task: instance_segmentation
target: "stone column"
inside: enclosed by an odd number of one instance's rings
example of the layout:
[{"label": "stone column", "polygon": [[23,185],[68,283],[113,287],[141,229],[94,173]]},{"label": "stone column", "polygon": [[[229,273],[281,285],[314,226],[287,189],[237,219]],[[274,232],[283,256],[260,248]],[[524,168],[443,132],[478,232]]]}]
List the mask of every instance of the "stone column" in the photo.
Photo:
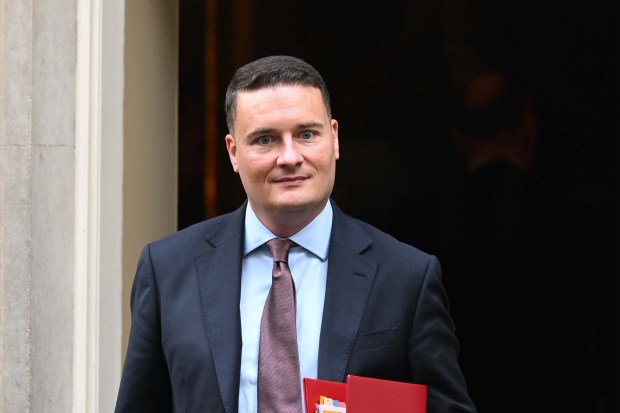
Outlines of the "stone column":
[{"label": "stone column", "polygon": [[0,413],[71,412],[72,393],[74,294],[75,114],[76,28],[76,1],[0,0]]},{"label": "stone column", "polygon": [[130,321],[123,329],[123,306],[127,310],[129,291],[140,249],[148,241],[164,236],[176,229],[176,165],[178,26],[178,0],[133,0],[126,9],[124,0],[0,0],[0,413],[92,413],[113,411],[121,372],[123,347]]}]

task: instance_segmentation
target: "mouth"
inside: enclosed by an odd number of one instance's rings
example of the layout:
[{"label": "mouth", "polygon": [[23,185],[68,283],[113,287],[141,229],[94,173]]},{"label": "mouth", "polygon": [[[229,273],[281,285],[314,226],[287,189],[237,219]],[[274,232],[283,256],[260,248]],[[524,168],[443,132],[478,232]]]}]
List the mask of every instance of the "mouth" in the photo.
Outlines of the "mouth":
[{"label": "mouth", "polygon": [[308,177],[302,176],[289,176],[285,177],[282,177],[277,179],[276,178],[274,182],[278,184],[289,185],[295,185],[303,183],[307,178]]}]

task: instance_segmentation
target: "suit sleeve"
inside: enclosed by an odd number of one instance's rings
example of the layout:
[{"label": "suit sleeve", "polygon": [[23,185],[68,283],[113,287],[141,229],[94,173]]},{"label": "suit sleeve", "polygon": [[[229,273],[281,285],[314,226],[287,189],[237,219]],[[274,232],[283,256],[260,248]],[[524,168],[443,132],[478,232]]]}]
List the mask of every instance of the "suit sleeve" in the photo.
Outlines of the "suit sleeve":
[{"label": "suit sleeve", "polygon": [[151,258],[150,248],[148,244],[143,250],[139,260],[131,292],[131,327],[128,347],[115,409],[115,413],[145,413],[172,412],[172,401],[170,380],[166,362],[162,347],[161,324],[157,286]]},{"label": "suit sleeve", "polygon": [[411,330],[409,354],[413,382],[425,382],[428,386],[428,411],[445,413],[458,412],[475,412],[473,404],[468,394],[466,383],[458,362],[459,345],[454,331],[455,327],[449,311],[448,298],[441,281],[441,270],[439,262],[435,256],[430,256]]}]

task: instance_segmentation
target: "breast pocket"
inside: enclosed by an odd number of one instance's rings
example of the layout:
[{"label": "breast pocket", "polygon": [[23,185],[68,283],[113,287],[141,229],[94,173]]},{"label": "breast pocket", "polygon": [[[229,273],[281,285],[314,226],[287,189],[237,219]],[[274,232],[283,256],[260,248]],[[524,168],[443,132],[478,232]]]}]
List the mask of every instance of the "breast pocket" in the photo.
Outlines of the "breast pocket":
[{"label": "breast pocket", "polygon": [[390,329],[360,334],[357,338],[354,347],[353,352],[357,352],[376,348],[384,346],[392,345],[395,343],[396,339],[397,328],[395,327]]}]

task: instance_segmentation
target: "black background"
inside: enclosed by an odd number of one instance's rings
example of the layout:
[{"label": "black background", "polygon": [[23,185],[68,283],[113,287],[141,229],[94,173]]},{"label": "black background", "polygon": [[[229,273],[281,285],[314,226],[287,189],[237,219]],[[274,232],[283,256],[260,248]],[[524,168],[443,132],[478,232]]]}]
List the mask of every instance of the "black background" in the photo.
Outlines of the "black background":
[{"label": "black background", "polygon": [[[516,80],[535,102],[540,134],[534,174],[566,195],[598,209],[613,232],[617,253],[619,236],[617,195],[618,185],[618,85],[617,14],[611,11],[611,2],[558,2],[468,0],[359,2],[322,0],[217,2],[181,0],[180,17],[179,142],[179,229],[208,217],[204,191],[205,154],[212,150],[217,161],[217,197],[212,215],[235,210],[245,198],[239,179],[230,166],[223,141],[225,136],[223,94],[235,68],[251,60],[270,54],[290,54],[306,60],[322,73],[330,89],[334,117],[339,121],[341,158],[337,164],[337,178],[333,197],[346,212],[385,229],[396,206],[405,198],[447,185],[463,173],[463,162],[448,144],[447,129],[451,120],[451,102],[455,94],[474,73],[499,69]],[[205,145],[207,88],[215,88],[218,137],[214,145]],[[213,29],[213,50],[206,49],[208,28]],[[215,66],[208,68],[204,60],[207,52],[215,56]],[[215,5],[208,16],[205,4]],[[208,74],[216,75],[211,83],[206,81]]]}]

